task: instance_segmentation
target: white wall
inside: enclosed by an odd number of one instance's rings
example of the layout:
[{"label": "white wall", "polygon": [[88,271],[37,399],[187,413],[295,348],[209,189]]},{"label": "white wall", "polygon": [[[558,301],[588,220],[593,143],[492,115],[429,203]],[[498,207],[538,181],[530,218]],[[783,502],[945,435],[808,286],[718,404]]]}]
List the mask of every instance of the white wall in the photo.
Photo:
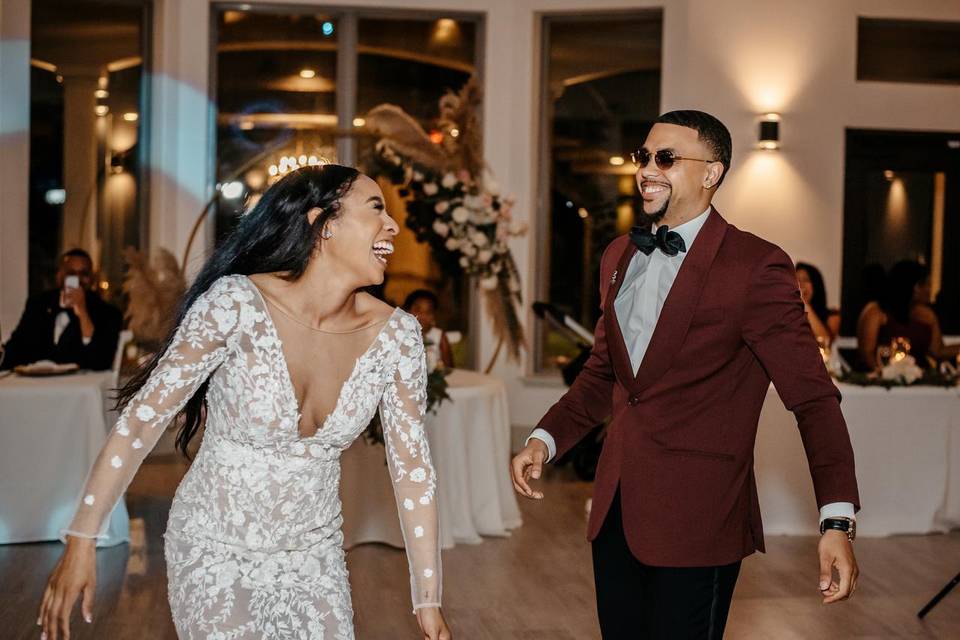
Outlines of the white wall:
[{"label": "white wall", "polygon": [[[960,87],[855,82],[856,16],[950,20],[960,20],[960,4],[954,0],[863,0],[794,2],[787,0],[665,0],[661,2],[614,0],[474,0],[470,2],[423,0],[333,0],[308,4],[486,12],[485,75],[485,150],[503,190],[517,197],[516,215],[533,221],[536,210],[537,131],[538,13],[664,7],[662,109],[700,108],[715,114],[729,126],[734,138],[734,167],[716,202],[731,222],[783,246],[794,257],[822,267],[831,304],[838,304],[842,255],[844,128],[850,127],[960,131]],[[182,251],[194,219],[209,193],[210,109],[208,98],[209,0],[158,0],[155,12],[155,64],[151,196],[151,245]],[[525,427],[533,424],[563,391],[559,381],[532,378],[526,361],[519,366],[501,363],[495,371],[509,381],[514,424]],[[7,294],[6,278],[25,281],[25,252],[7,246],[25,244],[25,222],[5,231],[0,247],[1,319],[20,312],[21,290]],[[756,116],[767,111],[783,113],[781,152],[755,152]],[[9,100],[22,118],[22,100],[8,99],[10,86],[21,92],[23,73],[6,70],[7,35],[0,56],[0,133],[5,133]],[[512,246],[524,279],[524,300],[531,301],[534,289],[536,243],[547,239],[515,239]],[[23,192],[24,172],[8,174],[21,161],[6,153],[0,159],[1,207],[15,208],[4,201],[11,185]],[[482,328],[479,359],[484,363],[495,347],[488,326]],[[3,8],[23,2],[1,0]],[[0,29],[10,20],[0,13]],[[283,0],[275,3],[289,5],[302,0]],[[534,328],[528,315],[528,332]]]}]

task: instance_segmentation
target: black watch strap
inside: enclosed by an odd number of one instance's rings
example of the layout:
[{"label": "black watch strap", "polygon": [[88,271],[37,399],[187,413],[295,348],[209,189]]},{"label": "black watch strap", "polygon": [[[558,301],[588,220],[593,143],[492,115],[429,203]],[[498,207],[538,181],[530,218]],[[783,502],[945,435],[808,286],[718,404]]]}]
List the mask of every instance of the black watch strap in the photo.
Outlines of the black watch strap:
[{"label": "black watch strap", "polygon": [[852,522],[848,519],[844,518],[827,518],[821,523],[820,530],[821,534],[825,533],[828,530],[836,530],[844,532],[850,537],[853,526]]}]

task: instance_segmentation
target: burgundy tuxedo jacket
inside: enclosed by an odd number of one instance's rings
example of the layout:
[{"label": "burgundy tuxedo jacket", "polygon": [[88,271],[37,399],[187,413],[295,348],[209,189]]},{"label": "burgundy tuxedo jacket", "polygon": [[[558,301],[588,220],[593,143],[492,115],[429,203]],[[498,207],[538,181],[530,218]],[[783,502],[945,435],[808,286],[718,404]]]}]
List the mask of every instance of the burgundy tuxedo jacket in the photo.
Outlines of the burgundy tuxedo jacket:
[{"label": "burgundy tuxedo jacket", "polygon": [[597,537],[619,485],[621,493],[624,533],[633,555],[646,565],[671,567],[716,566],[737,561],[765,547],[752,460],[759,416],[771,380],[787,408],[796,415],[814,484],[818,507],[834,502],[859,503],[852,448],[839,404],[840,394],[827,373],[804,312],[793,265],[786,253],[776,246],[729,224],[713,209],[686,257],[668,296],[639,371],[635,375],[613,306],[635,248],[627,235],[612,241],[602,256],[600,283],[602,315],[597,324],[593,352],[572,387],[548,412],[538,425],[554,437],[559,458],[595,426],[612,415],[598,466],[588,536],[591,541]]}]

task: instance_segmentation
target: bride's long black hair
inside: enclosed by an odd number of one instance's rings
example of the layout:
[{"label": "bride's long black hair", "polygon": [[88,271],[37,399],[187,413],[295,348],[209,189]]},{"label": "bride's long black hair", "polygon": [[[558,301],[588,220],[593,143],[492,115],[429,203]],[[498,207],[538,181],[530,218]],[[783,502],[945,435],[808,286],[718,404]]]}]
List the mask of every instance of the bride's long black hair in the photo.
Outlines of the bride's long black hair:
[{"label": "bride's long black hair", "polygon": [[[157,352],[117,393],[117,409],[122,410],[146,383],[173,339],[189,308],[220,277],[231,274],[281,273],[286,280],[295,281],[305,272],[325,224],[338,215],[341,200],[349,191],[360,174],[356,169],[339,165],[328,164],[301,168],[287,175],[267,190],[251,211],[242,217],[234,230],[206,261],[196,278],[181,300],[173,327]],[[187,445],[203,424],[206,415],[205,402],[209,381],[204,381],[175,419],[183,418],[176,440],[176,445],[188,458]],[[322,210],[311,225],[307,213],[316,207]]]}]

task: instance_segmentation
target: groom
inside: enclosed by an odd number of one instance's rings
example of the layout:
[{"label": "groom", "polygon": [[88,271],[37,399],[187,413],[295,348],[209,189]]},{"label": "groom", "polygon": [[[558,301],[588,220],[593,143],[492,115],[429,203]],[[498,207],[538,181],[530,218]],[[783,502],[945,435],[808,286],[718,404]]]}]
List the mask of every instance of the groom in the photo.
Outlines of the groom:
[{"label": "groom", "polygon": [[718,119],[699,111],[673,111],[658,118],[641,149],[633,154],[646,224],[613,241],[602,256],[600,275],[602,316],[596,326],[593,352],[573,386],[549,411],[511,464],[514,484],[521,496],[543,498],[528,482],[540,477],[543,463],[563,455],[598,424],[611,417],[597,471],[588,536],[592,544],[598,612],[604,640],[647,638],[721,638],[742,559],[765,546],[752,461],[758,418],[771,380],[786,406],[795,414],[809,463],[821,517],[819,590],[825,604],[841,601],[852,595],[859,574],[851,545],[859,503],[852,448],[839,405],[839,393],[828,376],[805,315],[791,259],[778,247],[727,223],[710,203],[730,166],[732,145],[729,132]]}]

